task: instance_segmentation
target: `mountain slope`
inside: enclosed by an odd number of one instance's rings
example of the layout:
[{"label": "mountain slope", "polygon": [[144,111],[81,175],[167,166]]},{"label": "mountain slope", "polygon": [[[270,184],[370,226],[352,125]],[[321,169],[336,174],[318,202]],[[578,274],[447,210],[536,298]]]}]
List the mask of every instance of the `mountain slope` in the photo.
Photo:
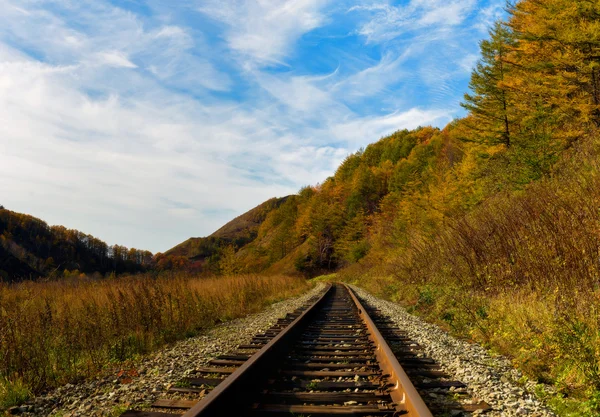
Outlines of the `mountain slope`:
[{"label": "mountain slope", "polygon": [[[446,132],[428,127],[410,131],[399,131],[348,157],[332,177],[317,187],[305,187],[296,195],[270,200],[232,221],[207,238],[192,238],[170,250],[165,254],[216,263],[226,262],[234,272],[259,272],[268,270],[273,272],[315,274],[356,262],[367,254],[373,244],[368,228],[382,215],[381,203],[402,200],[409,192],[417,193],[432,182],[434,171],[444,172],[445,167],[458,162],[463,154],[457,150],[455,139],[449,140]],[[224,256],[223,248],[232,246],[234,252]]]},{"label": "mountain slope", "polygon": [[209,260],[214,263],[219,260],[223,251],[229,246],[239,248],[243,247],[253,241],[257,236],[260,227],[270,213],[287,201],[288,197],[270,199],[232,220],[207,237],[197,237],[191,238],[185,241],[165,252],[164,255],[168,257],[185,257],[192,261],[198,261],[203,262]]}]

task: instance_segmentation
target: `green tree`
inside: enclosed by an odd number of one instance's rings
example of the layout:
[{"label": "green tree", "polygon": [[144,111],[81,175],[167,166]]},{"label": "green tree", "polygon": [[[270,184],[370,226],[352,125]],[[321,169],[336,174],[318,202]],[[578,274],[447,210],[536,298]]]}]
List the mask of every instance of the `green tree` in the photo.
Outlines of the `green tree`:
[{"label": "green tree", "polygon": [[473,94],[464,94],[465,101],[460,104],[471,113],[473,122],[470,126],[483,136],[477,137],[490,145],[504,144],[507,148],[511,146],[514,120],[511,113],[513,97],[511,92],[504,83],[511,67],[507,60],[507,55],[515,43],[511,30],[501,22],[497,22],[490,31],[490,39],[480,42],[481,58],[472,73],[469,86]]}]

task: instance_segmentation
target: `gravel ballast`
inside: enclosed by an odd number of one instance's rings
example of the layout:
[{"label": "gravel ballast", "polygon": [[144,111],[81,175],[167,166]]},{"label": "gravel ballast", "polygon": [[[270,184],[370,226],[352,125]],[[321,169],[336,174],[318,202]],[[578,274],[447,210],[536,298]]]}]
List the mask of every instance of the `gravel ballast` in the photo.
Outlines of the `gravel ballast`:
[{"label": "gravel ballast", "polygon": [[511,416],[554,417],[557,416],[545,407],[527,388],[532,389],[535,383],[530,383],[528,387],[522,387],[515,383],[522,377],[521,373],[512,366],[509,359],[499,356],[492,356],[480,345],[456,339],[437,326],[429,323],[420,318],[410,314],[400,305],[380,299],[361,289],[353,286],[362,301],[378,309],[396,323],[399,328],[407,332],[410,338],[422,346],[426,354],[440,364],[445,371],[454,378],[464,383],[471,394],[483,400],[491,406],[492,410],[486,412],[484,416]]},{"label": "gravel ballast", "polygon": [[320,283],[302,296],[275,303],[260,313],[218,325],[195,337],[178,342],[146,357],[135,366],[135,371],[112,375],[76,385],[68,384],[34,399],[23,406],[13,408],[12,413],[28,416],[45,416],[52,415],[64,417],[85,416],[118,416],[128,408],[146,407],[162,396],[171,385],[194,372],[195,368],[203,365],[216,356],[230,352],[241,344],[248,343],[255,334],[263,332],[286,314],[299,308],[309,300],[324,291],[326,284]]},{"label": "gravel ballast", "polygon": [[[46,416],[51,415],[64,417],[85,416],[117,416],[127,409],[147,407],[163,395],[171,385],[194,373],[195,369],[206,364],[212,358],[235,350],[238,345],[248,343],[254,335],[265,331],[280,318],[300,307],[325,289],[325,284],[321,284],[299,297],[275,303],[260,313],[219,325],[196,337],[178,342],[144,358],[135,365],[135,372],[112,375],[75,385],[69,384],[37,398],[20,407],[15,408],[12,412],[26,416]],[[522,416],[545,417],[556,416],[525,388],[515,383],[523,375],[512,367],[508,359],[491,355],[481,346],[454,338],[438,327],[410,314],[402,307],[397,304],[377,298],[359,288],[354,287],[360,298],[390,318],[416,342],[424,348],[427,355],[438,362],[450,376],[466,384],[471,395],[487,402],[492,408],[484,416]]]}]

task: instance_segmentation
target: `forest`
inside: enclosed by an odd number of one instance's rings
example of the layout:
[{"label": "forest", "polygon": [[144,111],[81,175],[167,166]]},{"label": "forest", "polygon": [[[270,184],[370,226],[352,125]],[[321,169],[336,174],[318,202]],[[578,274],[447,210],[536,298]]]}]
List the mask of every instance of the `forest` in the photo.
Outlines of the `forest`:
[{"label": "forest", "polygon": [[43,221],[32,216],[11,211],[0,205],[0,281],[16,281],[24,279],[36,279],[42,277],[62,278],[64,276],[95,273],[103,275],[109,273],[130,273],[142,271],[152,262],[152,252],[116,245],[109,246],[98,238],[63,226],[50,226]]}]

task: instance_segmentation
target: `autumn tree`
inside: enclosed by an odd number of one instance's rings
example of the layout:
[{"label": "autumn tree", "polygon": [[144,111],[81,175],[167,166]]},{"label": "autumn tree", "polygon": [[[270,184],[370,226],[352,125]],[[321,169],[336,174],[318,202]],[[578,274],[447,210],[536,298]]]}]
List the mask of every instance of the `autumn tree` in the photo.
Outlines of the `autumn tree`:
[{"label": "autumn tree", "polygon": [[229,245],[223,249],[220,255],[219,266],[219,270],[221,274],[226,276],[230,276],[234,275],[238,273],[240,269],[236,257],[236,249],[231,245]]},{"label": "autumn tree", "polygon": [[295,224],[297,220],[298,210],[297,197],[291,196],[276,210],[272,212],[269,218],[265,221],[264,226],[269,227],[273,235],[269,244],[269,262],[273,263],[283,258],[291,251],[298,241],[295,231]]},{"label": "autumn tree", "polygon": [[356,170],[353,177],[351,185],[351,193],[346,201],[348,213],[349,217],[353,217],[360,211],[364,210],[371,213],[374,212],[378,204],[380,197],[381,187],[377,178],[366,164],[361,164]]},{"label": "autumn tree", "polygon": [[529,110],[538,108],[557,124],[565,127],[553,133],[567,141],[576,139],[584,133],[586,124],[592,122],[595,126],[600,126],[600,3],[595,0],[544,0],[525,0],[520,2],[512,9],[509,24],[518,39],[512,59],[517,61],[521,70],[513,81],[514,86],[521,86],[524,92],[517,103]]},{"label": "autumn tree", "polygon": [[336,256],[340,259],[350,263],[356,262],[365,256],[369,249],[369,244],[366,239],[368,218],[363,210],[361,210],[351,219],[347,223],[342,229],[339,237],[336,241],[334,245]]}]

